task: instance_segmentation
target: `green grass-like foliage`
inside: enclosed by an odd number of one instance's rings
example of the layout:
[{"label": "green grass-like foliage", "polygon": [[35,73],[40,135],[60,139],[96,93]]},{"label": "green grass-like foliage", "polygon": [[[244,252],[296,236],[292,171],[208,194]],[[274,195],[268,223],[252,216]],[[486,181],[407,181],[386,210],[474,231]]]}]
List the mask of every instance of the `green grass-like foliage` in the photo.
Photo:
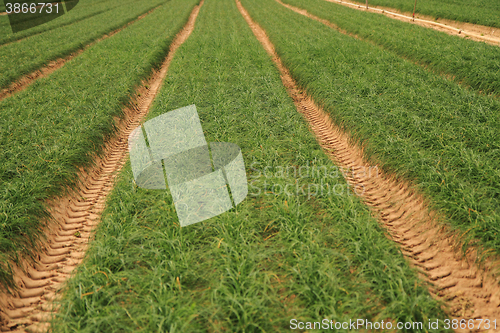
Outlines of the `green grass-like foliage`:
[{"label": "green grass-like foliage", "polygon": [[[66,186],[74,182],[78,166],[89,165],[92,153],[99,150],[107,136],[114,131],[113,117],[121,115],[124,104],[141,80],[150,74],[151,69],[162,62],[172,39],[186,21],[195,1],[180,4],[177,2],[160,7],[156,11],[110,38],[93,46],[47,78],[40,79],[24,91],[0,103],[0,180],[0,283],[11,284],[7,261],[16,260],[18,256],[30,253],[35,241],[40,237],[41,217],[46,216],[44,205],[45,199],[63,194]],[[176,13],[175,17],[169,14]]]},{"label": "green grass-like foliage", "polygon": [[500,175],[497,168],[500,163],[500,103],[496,100],[467,90],[373,45],[342,34],[322,24],[287,9],[273,1],[269,2],[244,0],[254,17],[266,30],[290,72],[308,92],[329,111],[335,121],[350,132],[354,139],[366,146],[366,156],[382,162],[387,170],[409,179],[429,197],[435,209],[449,217],[449,222],[463,231],[464,241],[479,240],[481,244],[500,253],[500,240],[497,235],[500,230],[500,206],[499,193]]},{"label": "green grass-like foliage", "polygon": [[[437,19],[442,18],[471,23],[495,27],[500,27],[500,2],[496,1],[482,0],[435,0],[431,1],[425,0],[417,0],[416,13],[419,13],[432,16]],[[415,0],[369,0],[369,5],[384,6],[398,9],[404,12],[413,12]],[[354,0],[351,2],[365,3],[364,1]]]},{"label": "green grass-like foliage", "polygon": [[7,86],[23,75],[30,73],[53,60],[66,56],[108,33],[123,26],[137,17],[162,3],[164,3],[168,0],[156,0],[120,6],[109,11],[91,17],[71,25],[65,26],[39,34],[23,40],[0,47],[0,89]]},{"label": "green grass-like foliage", "polygon": [[321,0],[306,1],[302,0],[285,0],[284,2],[307,10],[311,13],[335,24],[339,27],[362,38],[376,43],[390,50],[407,59],[427,66],[436,72],[445,74],[453,77],[455,81],[463,83],[479,91],[500,95],[500,47],[464,39],[426,28],[392,19],[379,14],[362,12],[357,10]]},{"label": "green grass-like foliage", "polygon": [[132,7],[138,1],[134,0],[125,1],[111,0],[80,0],[77,7],[64,15],[54,20],[26,30],[17,33],[13,33],[9,23],[8,16],[0,16],[0,45],[21,39],[47,31],[73,24],[110,10],[114,10],[120,6]]},{"label": "green grass-like foliage", "polygon": [[[194,103],[197,107],[207,141],[233,142],[241,147],[250,184],[248,197],[234,209],[211,219],[183,228],[179,227],[169,191],[140,189],[135,186],[129,164],[124,168],[111,195],[86,259],[69,283],[54,328],[57,332],[289,332],[291,318],[307,321],[331,320],[344,321],[353,318],[366,318],[374,320],[425,321],[429,318],[444,318],[441,310],[422,285],[397,248],[384,234],[365,206],[347,188],[345,180],[322,151],[283,87],[277,70],[241,16],[232,0],[206,0],[199,14],[194,32],[178,51],[172,63],[165,83],[155,101],[148,118]],[[321,182],[344,188],[344,195],[322,195],[307,197],[307,185]],[[277,185],[296,184],[304,186],[305,194],[287,195],[279,191]],[[306,177],[306,165],[328,168],[330,177],[311,173]],[[303,177],[294,177],[293,166],[301,168]]]}]

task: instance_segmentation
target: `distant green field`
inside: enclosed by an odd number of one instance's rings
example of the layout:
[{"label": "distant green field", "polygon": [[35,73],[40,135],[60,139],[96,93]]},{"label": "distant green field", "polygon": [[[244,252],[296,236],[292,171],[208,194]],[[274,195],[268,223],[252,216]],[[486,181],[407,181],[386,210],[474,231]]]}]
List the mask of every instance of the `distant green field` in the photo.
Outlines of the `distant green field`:
[{"label": "distant green field", "polygon": [[[418,0],[416,10],[417,13],[433,16],[435,18],[442,18],[500,28],[500,1],[482,0]],[[413,12],[414,4],[414,0],[369,0],[369,5],[385,6],[398,9],[404,12]],[[365,1],[355,0],[352,2],[359,2],[365,4]]]},{"label": "distant green field", "polygon": [[129,6],[134,3],[136,3],[136,0],[128,0],[124,1],[108,0],[103,1],[97,0],[80,0],[77,7],[64,15],[46,23],[15,33],[12,32],[8,16],[0,16],[0,45],[41,33],[47,31],[66,26],[76,23],[107,11],[113,10],[121,6]]},{"label": "distant green field", "polygon": [[500,96],[500,47],[457,37],[441,32],[393,19],[374,13],[365,12],[322,0],[283,0],[283,2],[306,10],[310,13],[333,23],[340,28],[363,39],[373,42],[398,55],[416,63],[426,66],[439,74],[445,74],[462,84],[468,85],[477,91]]},{"label": "distant green field", "polygon": [[66,56],[101,37],[105,34],[122,27],[148,11],[163,3],[168,2],[167,0],[153,0],[155,1],[142,2],[133,6],[133,9],[121,6],[113,10],[105,11],[99,14],[73,24],[44,32],[23,40],[0,47],[0,88],[4,88],[21,77],[34,71],[47,64],[51,61]]}]

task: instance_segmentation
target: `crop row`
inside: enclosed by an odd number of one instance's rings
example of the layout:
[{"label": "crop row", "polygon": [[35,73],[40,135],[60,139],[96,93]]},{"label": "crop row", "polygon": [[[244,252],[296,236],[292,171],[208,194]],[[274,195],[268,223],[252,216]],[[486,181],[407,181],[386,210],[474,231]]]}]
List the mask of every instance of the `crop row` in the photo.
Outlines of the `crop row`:
[{"label": "crop row", "polygon": [[30,36],[61,27],[76,23],[91,17],[114,9],[119,6],[130,5],[130,4],[124,1],[108,0],[103,1],[95,0],[82,0],[78,2],[77,10],[73,10],[60,17],[55,20],[49,22],[14,34],[11,30],[8,16],[0,16],[0,45],[2,45],[13,41],[22,39]]},{"label": "crop row", "polygon": [[426,66],[438,73],[442,73],[454,78],[458,82],[464,83],[479,91],[500,95],[500,47],[464,39],[426,28],[392,19],[379,14],[363,12],[322,0],[283,0],[288,4],[305,9],[312,14],[329,21],[348,32],[375,43],[407,59]]},{"label": "crop row", "polygon": [[[317,321],[327,319],[342,322],[355,318],[425,321],[429,318],[444,318],[441,310],[427,292],[394,244],[388,240],[369,211],[350,190],[335,165],[326,157],[283,87],[279,73],[239,13],[233,0],[206,0],[197,19],[195,30],[175,56],[164,84],[147,119],[187,105],[196,104],[207,142],[231,142],[240,146],[245,160],[249,183],[248,197],[231,211],[205,221],[180,229],[169,191],[143,190],[135,186],[130,164],[125,166],[111,195],[85,262],[69,282],[53,331],[125,332],[138,331],[198,332],[217,331],[240,332],[289,332],[292,318],[301,321]],[[337,192],[327,193],[327,184]],[[324,190],[313,193],[316,185]]]},{"label": "crop row", "polygon": [[[483,0],[443,0],[439,1],[417,1],[416,13],[419,13],[432,16],[437,19],[442,18],[482,25],[500,27],[500,3],[495,1]],[[412,0],[369,0],[369,5],[384,6],[398,9],[404,12],[413,12],[415,2]],[[354,0],[353,2],[365,3],[364,1]]]},{"label": "crop row", "polygon": [[23,75],[33,72],[53,60],[66,56],[101,37],[105,34],[121,27],[127,23],[135,19],[142,14],[167,1],[168,0],[156,0],[149,2],[143,2],[131,4],[127,3],[114,9],[92,17],[74,24],[57,28],[23,40],[0,47],[0,89],[6,87],[11,83],[18,79]]},{"label": "crop row", "polygon": [[[151,72],[152,68],[161,62],[169,47],[170,42],[186,21],[190,10],[196,1],[184,1],[176,0],[164,6],[110,38],[96,44],[48,77],[37,80],[32,86],[0,103],[0,180],[0,283],[11,283],[8,261],[29,253],[41,235],[42,217],[46,215],[45,200],[63,194],[68,185],[74,184],[79,167],[90,164],[94,152],[98,152],[104,141],[114,130],[114,116],[119,116],[134,87]],[[171,12],[179,13],[172,17]]]},{"label": "crop row", "polygon": [[419,67],[371,44],[340,33],[320,23],[284,8],[275,1],[243,0],[252,17],[264,27],[282,59],[298,82],[330,113],[335,122],[351,133],[352,137],[366,147],[366,156],[374,162],[381,162],[386,170],[407,179],[427,195],[433,207],[448,217],[451,224],[461,229],[466,241],[480,240],[480,244],[500,252],[500,240],[497,236],[500,229],[499,173],[500,155],[500,103],[495,99],[479,95]]}]

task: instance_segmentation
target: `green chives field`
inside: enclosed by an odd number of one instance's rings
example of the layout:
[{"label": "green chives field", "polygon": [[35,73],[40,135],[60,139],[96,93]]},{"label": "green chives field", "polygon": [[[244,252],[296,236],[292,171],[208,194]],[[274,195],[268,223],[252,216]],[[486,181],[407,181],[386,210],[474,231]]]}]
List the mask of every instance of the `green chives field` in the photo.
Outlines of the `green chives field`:
[{"label": "green chives field", "polygon": [[375,160],[380,160],[386,169],[410,180],[430,198],[435,209],[446,215],[452,227],[460,229],[466,243],[479,240],[481,245],[500,253],[500,207],[499,194],[500,175],[498,169],[500,162],[500,102],[495,98],[479,95],[445,79],[378,47],[342,34],[318,22],[287,9],[276,2],[243,0],[243,5],[247,6],[250,13],[264,28],[275,45],[278,53],[297,81],[303,87],[330,112],[333,119],[351,133],[354,138],[366,146],[365,154]]},{"label": "green chives field", "polygon": [[65,185],[74,184],[78,165],[88,165],[91,160],[91,153],[96,151],[113,131],[113,116],[119,115],[130,94],[143,78],[147,77],[153,68],[161,63],[172,39],[185,23],[196,0],[189,1],[178,1],[174,4],[163,5],[154,12],[110,38],[96,44],[49,77],[38,80],[31,86],[12,97],[0,102],[0,175],[1,201],[0,227],[0,252],[2,256],[1,280],[5,283],[11,279],[5,264],[7,260],[17,259],[19,253],[29,253],[40,233],[41,217],[45,215],[43,201],[51,196],[60,194]]},{"label": "green chives field", "polygon": [[[418,0],[417,5],[416,12],[419,13],[432,16],[436,18],[442,18],[489,26],[500,28],[500,3],[496,1],[482,0],[444,0],[434,1]],[[369,5],[384,6],[398,9],[404,12],[413,12],[415,2],[412,0],[369,0]],[[364,1],[354,0],[353,2],[365,3]]]},{"label": "green chives field", "polygon": [[365,40],[370,41],[410,61],[427,66],[437,73],[450,76],[457,82],[468,85],[475,90],[500,96],[500,48],[497,46],[454,37],[441,32],[400,21],[374,13],[363,12],[337,4],[321,0],[284,0],[283,2],[306,10],[310,13],[333,23],[340,28]]},{"label": "green chives field", "polygon": [[[278,70],[238,10],[234,0],[204,0],[192,33],[177,51],[145,121],[195,103],[207,142],[232,142],[241,148],[249,185],[247,198],[232,210],[194,225],[180,228],[170,191],[141,189],[135,183],[129,159],[120,171],[84,260],[65,283],[52,324],[52,332],[290,332],[292,322],[367,320],[373,322],[421,322],[449,320],[445,304],[432,298],[427,284],[343,177],[343,173],[324,153],[281,81]],[[366,159],[380,164],[381,169],[409,181],[427,197],[433,208],[446,218],[445,227],[462,235],[463,251],[472,246],[500,255],[500,100],[500,49],[320,0],[282,0],[332,22],[358,39],[290,10],[273,0],[240,0],[250,15],[266,32],[293,78],[364,150]],[[35,261],[50,216],[47,204],[74,189],[80,168],[89,168],[107,140],[116,132],[115,120],[133,97],[136,90],[163,62],[174,39],[201,0],[81,0],[77,7],[58,19],[13,35],[6,16],[0,16],[0,90],[61,57],[84,50],[59,69],[0,102],[0,289],[16,288],[13,265],[28,257]],[[465,12],[454,7],[458,2],[439,4],[459,17]],[[478,0],[469,3],[480,15],[486,6]],[[427,332],[426,327],[403,330],[409,332]],[[295,173],[302,169],[313,170],[304,176]],[[118,28],[123,30],[107,38],[100,39]],[[468,20],[474,22],[475,11],[470,9]],[[485,15],[483,24],[497,24]],[[492,16],[496,5],[488,4]]]},{"label": "green chives field", "polygon": [[[271,61],[249,29],[232,0],[206,1],[198,17],[194,33],[180,49],[171,66],[168,77],[148,117],[152,118],[168,111],[193,103],[197,106],[207,140],[236,143],[241,147],[249,174],[249,197],[233,211],[180,230],[170,196],[167,192],[135,188],[129,165],[123,171],[89,252],[89,258],[72,281],[57,320],[56,331],[107,332],[139,331],[144,332],[160,331],[177,332],[219,331],[238,332],[256,331],[277,332],[288,331],[292,317],[308,322],[321,317],[343,322],[349,318],[390,319],[401,321],[425,321],[429,318],[441,317],[439,308],[422,287],[396,247],[385,236],[366,208],[352,195],[317,197],[308,201],[307,195],[291,196],[264,188],[264,182],[283,185],[296,182],[294,177],[276,176],[279,167],[305,166],[309,163],[318,166],[335,166],[324,155],[288,96]],[[331,180],[331,185],[348,186],[340,176]],[[300,179],[306,184],[320,184],[321,178]],[[270,166],[272,176],[263,172],[266,166]]]}]

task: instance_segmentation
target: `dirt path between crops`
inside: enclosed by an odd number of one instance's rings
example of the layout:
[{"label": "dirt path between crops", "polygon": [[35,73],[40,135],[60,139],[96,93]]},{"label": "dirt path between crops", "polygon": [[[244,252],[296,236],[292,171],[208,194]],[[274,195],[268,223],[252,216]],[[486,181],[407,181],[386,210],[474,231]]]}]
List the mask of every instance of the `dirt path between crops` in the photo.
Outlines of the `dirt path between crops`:
[{"label": "dirt path between crops", "polygon": [[128,136],[140,123],[147,114],[151,105],[165,78],[170,64],[176,51],[190,35],[193,30],[198,13],[204,1],[203,0],[192,11],[188,22],[175,38],[159,71],[154,73],[136,92],[136,99],[124,110],[125,116],[118,124],[118,130],[114,138],[106,143],[103,158],[95,158],[96,166],[87,172],[82,171],[80,175],[81,184],[74,194],[61,198],[49,203],[51,213],[55,220],[46,232],[48,242],[42,245],[44,250],[37,255],[39,261],[35,263],[23,262],[25,274],[20,267],[14,266],[15,280],[19,289],[14,295],[0,294],[0,332],[46,332],[50,326],[49,321],[56,310],[51,304],[74,269],[82,262],[92,234],[99,222],[100,215],[103,210],[107,196],[113,188],[115,179],[125,162],[128,152]]},{"label": "dirt path between crops", "polygon": [[[500,292],[499,281],[491,274],[494,265],[490,262],[480,269],[475,263],[476,252],[470,251],[465,259],[459,251],[453,238],[438,221],[437,213],[428,210],[425,198],[411,188],[409,184],[384,173],[378,166],[371,165],[364,160],[362,150],[357,146],[349,144],[349,136],[341,131],[331,120],[327,113],[314,103],[311,97],[300,89],[278,56],[273,45],[262,28],[254,22],[238,0],[235,0],[240,11],[256,36],[276,64],[281,74],[281,78],[297,108],[307,121],[322,147],[336,164],[349,170],[354,170],[346,177],[352,186],[363,191],[357,191],[366,204],[370,206],[393,240],[400,245],[403,253],[412,264],[420,269],[422,277],[431,284],[430,292],[437,298],[445,301],[448,307],[445,311],[454,318],[499,320],[500,316]],[[379,170],[375,176],[366,171],[375,169]],[[457,332],[474,332],[475,330],[457,330]]]},{"label": "dirt path between crops", "polygon": [[[36,80],[47,76],[64,66],[69,61],[83,53],[84,51],[98,43],[116,34],[150,14],[161,6],[160,5],[139,16],[135,19],[129,22],[122,27],[104,35],[98,39],[88,44],[81,49],[64,58],[60,58],[52,61],[46,66],[24,76],[12,83],[6,88],[0,90],[0,101],[13,95],[25,89]],[[5,45],[0,45],[1,47],[9,44],[3,44]]]},{"label": "dirt path between crops", "polygon": [[307,17],[315,20],[325,25],[342,33],[343,34],[356,38],[356,39],[372,43],[372,44],[380,47],[381,46],[370,41],[368,41],[362,38],[355,34],[349,32],[339,27],[333,23],[325,19],[320,18],[308,12],[307,10],[303,9],[284,3],[280,0],[275,0],[276,2],[289,9],[299,14],[303,15]]},{"label": "dirt path between crops", "polygon": [[412,13],[403,13],[393,8],[377,6],[368,6],[368,10],[364,4],[352,3],[341,0],[324,0],[326,1],[343,5],[355,9],[378,13],[400,21],[413,23],[427,28],[431,28],[449,34],[472,39],[472,40],[485,42],[492,45],[500,46],[500,29],[492,27],[473,24],[445,19],[434,20],[432,16],[430,16],[419,14],[415,14],[415,18],[412,17]]}]

